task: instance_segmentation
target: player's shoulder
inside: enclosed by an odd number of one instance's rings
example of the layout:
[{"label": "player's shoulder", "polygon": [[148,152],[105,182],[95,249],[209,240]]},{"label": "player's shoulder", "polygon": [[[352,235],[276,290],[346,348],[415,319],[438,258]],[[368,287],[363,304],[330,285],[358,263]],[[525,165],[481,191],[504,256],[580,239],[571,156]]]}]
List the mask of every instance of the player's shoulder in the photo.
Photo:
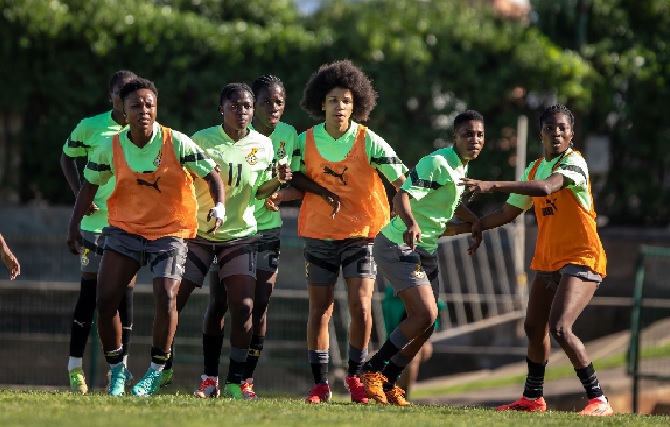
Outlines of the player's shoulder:
[{"label": "player's shoulder", "polygon": [[283,134],[293,134],[297,135],[297,131],[294,126],[285,122],[279,121],[277,124],[275,131],[276,130]]},{"label": "player's shoulder", "polygon": [[571,150],[564,158],[561,163],[566,164],[573,164],[586,165],[586,160],[582,154],[581,152],[575,150]]},{"label": "player's shoulder", "polygon": [[385,142],[385,140],[378,134],[374,131],[368,127],[365,127],[366,134],[370,137],[370,139],[376,142],[379,141]]},{"label": "player's shoulder", "polygon": [[269,137],[264,135],[257,131],[253,129],[249,129],[250,132],[246,139],[247,139],[247,144],[256,145],[266,148],[271,152],[273,151],[273,146],[272,139]]},{"label": "player's shoulder", "polygon": [[[100,139],[100,143],[95,146],[91,152],[91,157],[103,157],[111,154],[113,150],[113,136],[105,136]],[[123,140],[125,139],[121,137],[120,142],[121,144],[130,143]]]},{"label": "player's shoulder", "polygon": [[457,155],[452,147],[445,147],[436,150],[432,152],[420,159],[419,164],[428,165],[435,167],[445,167],[456,166],[456,163],[460,162]]},{"label": "player's shoulder", "polygon": [[220,125],[218,125],[196,131],[190,138],[193,142],[202,147],[209,145],[207,144],[216,145],[216,141],[218,141],[224,137]]},{"label": "player's shoulder", "polygon": [[375,152],[393,153],[394,151],[393,147],[382,137],[374,131],[367,127],[365,128],[366,136],[365,138],[366,142],[366,150],[372,150]]},{"label": "player's shoulder", "polygon": [[325,122],[321,122],[311,126],[299,134],[299,139],[304,139],[308,133],[309,132],[311,131],[315,136],[320,134],[322,133],[326,133],[325,124]]},{"label": "player's shoulder", "polygon": [[108,111],[103,113],[96,115],[83,118],[77,125],[75,128],[75,132],[94,132],[102,128],[107,128],[112,112]]},{"label": "player's shoulder", "polygon": [[271,138],[262,134],[256,130],[254,129],[249,128],[249,133],[247,137],[250,141],[266,143],[267,142],[271,142]]},{"label": "player's shoulder", "polygon": [[182,140],[186,139],[187,140],[191,140],[191,137],[180,131],[172,128],[170,128],[170,130],[174,138],[176,138]]}]

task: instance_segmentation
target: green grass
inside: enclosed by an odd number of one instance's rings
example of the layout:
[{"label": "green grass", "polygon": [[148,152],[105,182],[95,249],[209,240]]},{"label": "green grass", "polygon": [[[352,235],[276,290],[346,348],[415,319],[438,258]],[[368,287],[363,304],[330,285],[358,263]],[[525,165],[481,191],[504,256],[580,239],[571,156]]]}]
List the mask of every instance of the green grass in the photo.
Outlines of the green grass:
[{"label": "green grass", "polygon": [[[474,381],[444,386],[438,385],[412,390],[412,398],[422,398],[435,396],[450,395],[477,390],[508,386],[511,385],[523,385],[526,377],[526,372],[522,374],[499,377],[494,377],[474,380]],[[600,370],[619,368],[623,369],[626,365],[626,355],[622,353],[606,357],[597,359],[593,362],[595,367]],[[575,377],[573,366],[568,363],[563,365],[547,368],[545,376],[545,381]],[[670,356],[670,344],[645,348],[641,352],[641,358],[645,360]]]},{"label": "green grass", "polygon": [[198,399],[182,395],[166,395],[143,398],[124,397],[114,398],[99,394],[82,396],[61,392],[29,392],[0,390],[0,427],[28,427],[33,426],[64,427],[90,426],[139,427],[159,426],[163,427],[252,426],[356,426],[411,427],[415,426],[516,427],[537,423],[543,427],[564,426],[625,426],[646,427],[670,425],[670,416],[638,416],[630,414],[622,414],[607,418],[583,418],[575,413],[552,411],[545,413],[524,413],[496,412],[487,408],[415,405],[410,407],[367,405],[356,405],[344,401],[321,405],[306,405],[301,399],[273,398],[254,402],[223,399]]}]

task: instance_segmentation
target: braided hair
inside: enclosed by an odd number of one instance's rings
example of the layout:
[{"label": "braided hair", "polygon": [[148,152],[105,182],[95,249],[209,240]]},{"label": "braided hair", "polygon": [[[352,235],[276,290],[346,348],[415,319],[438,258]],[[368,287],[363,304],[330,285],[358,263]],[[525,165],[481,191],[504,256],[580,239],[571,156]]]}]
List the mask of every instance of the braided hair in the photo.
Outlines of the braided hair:
[{"label": "braided hair", "polygon": [[565,115],[568,119],[571,127],[572,128],[574,124],[574,117],[571,111],[567,107],[562,104],[555,104],[545,109],[540,117],[539,122],[540,130],[541,130],[545,121],[552,115],[561,113]]},{"label": "braided hair", "polygon": [[[540,117],[539,124],[540,128],[540,132],[542,132],[543,125],[546,120],[553,115],[558,114],[564,114],[567,118],[569,122],[571,131],[574,125],[574,117],[572,113],[565,105],[561,104],[555,104],[545,109]],[[569,147],[572,148],[574,147],[572,140],[569,143]],[[561,157],[563,157],[567,151],[565,151]],[[574,136],[574,130],[573,133]]]},{"label": "braided hair", "polygon": [[275,75],[266,74],[257,78],[252,84],[251,88],[255,97],[258,97],[260,93],[263,89],[268,89],[272,86],[275,85],[279,87],[284,91],[285,91],[284,85],[280,78]]},{"label": "braided hair", "polygon": [[255,102],[255,98],[254,93],[250,87],[246,83],[238,82],[230,83],[225,85],[221,92],[219,105],[222,106],[225,101],[230,99],[233,94],[243,92],[248,92],[251,96],[253,101]]}]

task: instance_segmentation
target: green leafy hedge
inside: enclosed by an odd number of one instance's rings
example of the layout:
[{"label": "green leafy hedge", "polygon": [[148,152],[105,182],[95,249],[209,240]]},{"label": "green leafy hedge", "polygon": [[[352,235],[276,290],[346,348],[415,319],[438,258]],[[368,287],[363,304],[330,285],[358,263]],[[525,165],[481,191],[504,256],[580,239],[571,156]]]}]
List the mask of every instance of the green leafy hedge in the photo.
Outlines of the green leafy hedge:
[{"label": "green leafy hedge", "polygon": [[[0,77],[5,84],[0,99],[0,115],[19,114],[22,120],[21,200],[28,201],[40,193],[51,203],[72,203],[72,197],[57,163],[63,142],[80,119],[108,109],[107,82],[113,72],[124,67],[155,81],[159,89],[159,121],[189,134],[219,121],[216,109],[220,88],[227,82],[240,80],[250,82],[261,73],[275,73],[284,80],[289,97],[284,119],[303,131],[314,123],[298,106],[306,80],[321,63],[343,58],[351,59],[369,73],[381,97],[368,125],[388,141],[409,166],[436,147],[452,141],[450,124],[456,112],[466,108],[478,109],[486,118],[487,144],[481,158],[472,164],[471,176],[494,179],[513,179],[516,118],[522,113],[531,117],[529,159],[540,154],[535,122],[546,104],[557,101],[567,103],[577,115],[588,113],[594,103],[594,92],[602,78],[578,52],[557,46],[538,29],[516,21],[496,17],[488,7],[456,0],[412,1],[408,0],[328,1],[314,16],[300,16],[291,1],[237,0],[48,0],[0,0],[0,62]],[[577,129],[580,142],[587,129]]]}]

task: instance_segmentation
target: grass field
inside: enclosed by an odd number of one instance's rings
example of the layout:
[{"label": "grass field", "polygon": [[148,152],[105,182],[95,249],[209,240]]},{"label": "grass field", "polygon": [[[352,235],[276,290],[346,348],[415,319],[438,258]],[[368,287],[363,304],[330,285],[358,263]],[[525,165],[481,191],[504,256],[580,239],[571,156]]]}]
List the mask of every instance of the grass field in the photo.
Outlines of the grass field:
[{"label": "grass field", "polygon": [[[523,385],[527,374],[524,372],[520,374],[508,376],[492,376],[491,378],[481,379],[447,386],[437,385],[423,388],[412,391],[412,398],[423,398],[435,395],[452,395],[457,393],[511,385]],[[618,353],[602,358],[598,358],[593,361],[594,365],[600,370],[625,367],[627,361],[625,353]],[[545,381],[575,377],[574,369],[567,360],[561,365],[548,367],[545,376]],[[640,355],[642,360],[666,359],[670,357],[670,344],[652,346],[642,349]]]},{"label": "grass field", "polygon": [[124,397],[113,398],[100,394],[82,396],[61,392],[12,391],[0,390],[0,427],[19,427],[37,426],[60,427],[92,426],[139,427],[157,426],[166,427],[187,426],[191,427],[224,426],[347,426],[351,425],[388,427],[397,426],[412,427],[416,426],[517,427],[540,423],[542,427],[565,426],[625,426],[646,427],[670,425],[670,416],[644,416],[624,414],[606,418],[584,418],[574,413],[551,411],[544,413],[500,413],[487,408],[415,405],[410,407],[367,405],[356,405],[343,401],[320,405],[306,405],[301,399],[271,398],[254,402],[225,399],[196,399],[186,395],[166,395],[143,398]]}]

